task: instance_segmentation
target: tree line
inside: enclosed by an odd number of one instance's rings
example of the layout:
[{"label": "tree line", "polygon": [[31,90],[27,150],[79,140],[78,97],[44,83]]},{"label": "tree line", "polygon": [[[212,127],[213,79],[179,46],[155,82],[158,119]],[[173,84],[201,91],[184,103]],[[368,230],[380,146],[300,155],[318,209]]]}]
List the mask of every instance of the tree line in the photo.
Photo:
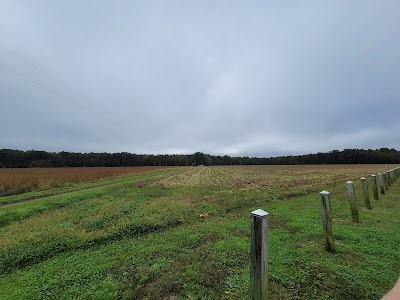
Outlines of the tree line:
[{"label": "tree line", "polygon": [[214,156],[198,152],[188,155],[156,155],[134,154],[125,152],[117,153],[97,153],[51,152],[31,150],[27,151],[4,149],[0,149],[0,168],[57,167],[109,167],[132,166],[178,166],[219,165],[288,165],[311,164],[389,164],[400,163],[400,152],[394,149],[384,148],[374,150],[352,149],[346,149],[342,151],[335,150],[324,153],[309,154],[293,156],[263,157],[248,157]]}]

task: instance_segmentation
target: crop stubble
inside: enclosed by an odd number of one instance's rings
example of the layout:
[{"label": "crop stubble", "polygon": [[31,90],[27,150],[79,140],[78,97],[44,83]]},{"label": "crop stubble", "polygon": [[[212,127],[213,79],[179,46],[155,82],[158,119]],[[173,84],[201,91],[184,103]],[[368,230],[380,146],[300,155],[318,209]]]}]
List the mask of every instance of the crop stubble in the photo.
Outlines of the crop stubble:
[{"label": "crop stubble", "polygon": [[345,180],[354,180],[377,172],[377,170],[384,171],[393,166],[383,165],[294,165],[288,166],[274,165],[272,166],[224,166],[202,167],[195,167],[191,168],[185,172],[162,179],[154,183],[154,185],[175,186],[194,186],[198,185],[213,186],[222,186],[246,188],[276,188],[283,189],[298,186],[309,186],[333,184]]}]

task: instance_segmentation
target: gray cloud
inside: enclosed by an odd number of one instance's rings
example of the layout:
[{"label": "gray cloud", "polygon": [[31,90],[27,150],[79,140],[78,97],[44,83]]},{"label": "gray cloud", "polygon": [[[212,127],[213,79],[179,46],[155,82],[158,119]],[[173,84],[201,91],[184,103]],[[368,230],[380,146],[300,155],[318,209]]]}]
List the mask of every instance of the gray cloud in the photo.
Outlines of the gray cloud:
[{"label": "gray cloud", "polygon": [[286,3],[227,1],[147,1],[143,3],[127,1],[110,2],[102,1],[2,1],[0,13],[0,43],[90,99],[77,94],[0,47],[0,63],[36,81],[41,87],[0,65],[0,148],[39,149],[58,151],[164,153],[189,153],[200,151],[215,154],[262,156],[306,153],[336,149],[393,147],[399,149],[400,121],[399,116],[400,41],[397,37],[400,25],[397,13],[400,7],[397,1],[339,1],[332,3],[309,1]]}]

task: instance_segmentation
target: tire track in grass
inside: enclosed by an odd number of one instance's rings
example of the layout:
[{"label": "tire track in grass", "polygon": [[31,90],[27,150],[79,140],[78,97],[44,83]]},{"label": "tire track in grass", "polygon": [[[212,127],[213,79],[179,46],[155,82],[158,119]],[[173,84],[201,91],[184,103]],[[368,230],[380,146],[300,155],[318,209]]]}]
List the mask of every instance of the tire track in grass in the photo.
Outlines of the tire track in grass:
[{"label": "tire track in grass", "polygon": [[[186,217],[192,209],[185,206],[166,203],[160,199],[165,195],[156,188],[137,189],[132,192],[125,189],[121,194],[117,193],[107,194],[99,198],[93,198],[88,201],[78,203],[74,206],[46,212],[30,219],[14,223],[9,227],[0,229],[4,238],[3,242],[0,248],[0,272],[7,273],[22,267],[27,267],[48,259],[60,253],[67,252],[77,249],[87,249],[119,240],[129,239],[155,232],[159,232],[176,227],[187,221]],[[16,237],[23,242],[15,243]]]},{"label": "tire track in grass", "polygon": [[113,185],[116,185],[120,183],[125,183],[131,181],[129,180],[124,180],[126,181],[113,182],[87,187],[79,188],[75,189],[71,189],[67,191],[61,191],[53,193],[40,196],[34,196],[18,200],[11,202],[0,202],[0,206],[5,207],[15,205],[26,202],[34,200],[38,200],[51,197],[54,196],[62,195],[77,192],[84,191],[92,189],[96,189],[102,187]]},{"label": "tire track in grass", "polygon": [[40,244],[30,244],[29,247],[31,251],[24,249],[22,254],[18,249],[8,249],[0,252],[0,270],[2,274],[8,274],[18,269],[28,267],[47,260],[58,254],[83,249],[89,249],[98,246],[103,246],[119,240],[134,238],[155,232],[162,232],[179,226],[184,222],[181,220],[172,220],[163,224],[133,224],[120,228],[108,235],[76,243],[72,240],[67,238],[55,241],[48,248],[40,249],[44,247]]},{"label": "tire track in grass", "polygon": [[[51,190],[43,195],[36,195],[25,197],[21,194],[21,199],[8,202],[4,201],[0,203],[0,207],[5,207],[15,205],[26,202],[34,200],[38,200],[48,198],[55,196],[62,195],[99,188],[109,186],[127,183],[130,182],[134,182],[135,180],[146,179],[150,179],[154,176],[161,176],[164,174],[154,173],[150,173],[144,174],[144,173],[139,175],[127,177],[122,180],[120,179],[111,179],[111,182],[107,182],[102,184],[97,184],[84,187],[68,188],[68,190],[62,189]],[[16,196],[12,196],[11,200],[17,197]]]}]

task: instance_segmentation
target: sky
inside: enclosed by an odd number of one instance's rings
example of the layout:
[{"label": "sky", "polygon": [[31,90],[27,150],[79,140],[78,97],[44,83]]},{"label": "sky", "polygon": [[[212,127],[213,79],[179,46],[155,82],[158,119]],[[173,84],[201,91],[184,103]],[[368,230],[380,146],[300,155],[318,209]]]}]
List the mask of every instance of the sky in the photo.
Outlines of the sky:
[{"label": "sky", "polygon": [[400,149],[400,1],[234,1],[230,0],[210,1],[176,0],[160,1],[108,1],[0,0],[0,148],[8,149],[83,152],[125,152],[145,154],[190,154],[198,151],[215,155],[250,156],[261,157],[312,153],[353,148],[374,149],[384,147]]}]

